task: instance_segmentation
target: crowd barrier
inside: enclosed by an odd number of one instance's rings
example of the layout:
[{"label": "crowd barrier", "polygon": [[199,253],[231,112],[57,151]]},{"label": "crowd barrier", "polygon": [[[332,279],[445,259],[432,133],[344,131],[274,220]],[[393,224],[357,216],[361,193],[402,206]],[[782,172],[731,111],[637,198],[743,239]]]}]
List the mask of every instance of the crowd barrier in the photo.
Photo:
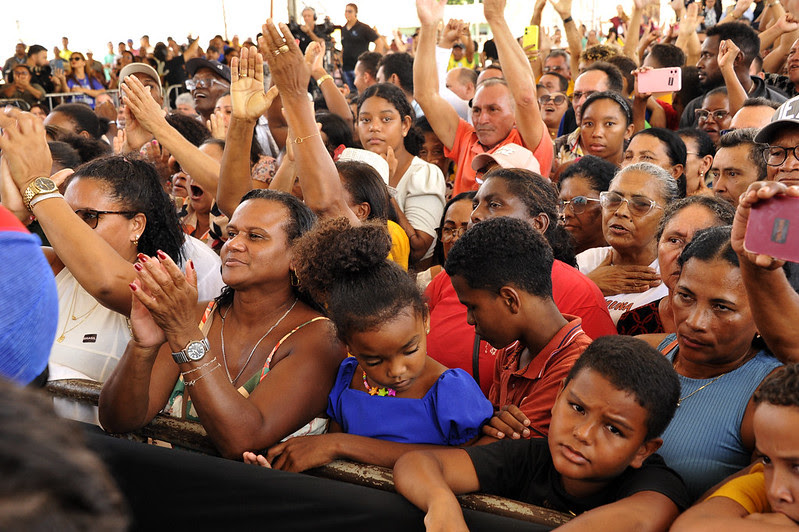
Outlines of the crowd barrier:
[{"label": "crowd barrier", "polygon": [[[138,441],[159,440],[187,449],[213,456],[219,456],[200,423],[175,419],[160,413],[149,425],[133,433],[115,436]],[[458,497],[463,508],[537,524],[542,529],[554,528],[568,521],[570,516],[548,509],[492,495],[478,494],[471,494]],[[340,460],[330,464],[307,471],[311,475],[391,492],[395,491],[391,469]],[[47,390],[51,395],[68,399],[89,405],[97,405],[101,388],[97,382],[74,379],[48,382]]]},{"label": "crowd barrier", "polygon": [[[54,93],[46,93],[42,99],[45,99],[49,109],[52,109],[60,103],[64,103],[65,98],[74,97],[80,93],[62,92],[56,92]],[[119,107],[119,89],[109,89],[105,91],[112,97],[115,107]],[[57,98],[59,100],[54,103]]]}]

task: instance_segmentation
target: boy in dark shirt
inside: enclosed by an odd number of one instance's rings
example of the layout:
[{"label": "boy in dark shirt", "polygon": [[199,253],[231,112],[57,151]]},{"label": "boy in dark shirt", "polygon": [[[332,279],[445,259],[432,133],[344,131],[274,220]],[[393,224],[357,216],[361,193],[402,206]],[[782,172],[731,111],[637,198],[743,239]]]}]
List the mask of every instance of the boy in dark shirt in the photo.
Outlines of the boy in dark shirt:
[{"label": "boy in dark shirt", "polygon": [[629,530],[665,530],[690,501],[682,480],[654,453],[663,443],[659,436],[673,417],[679,395],[680,385],[673,368],[663,356],[640,340],[619,336],[607,336],[594,341],[573,366],[554,405],[548,439],[526,440],[505,440],[489,445],[463,449],[411,452],[400,458],[393,471],[397,490],[426,513],[425,522],[428,530],[466,528],[455,494],[479,491],[513,498],[579,516],[562,528],[580,530],[598,529]]}]

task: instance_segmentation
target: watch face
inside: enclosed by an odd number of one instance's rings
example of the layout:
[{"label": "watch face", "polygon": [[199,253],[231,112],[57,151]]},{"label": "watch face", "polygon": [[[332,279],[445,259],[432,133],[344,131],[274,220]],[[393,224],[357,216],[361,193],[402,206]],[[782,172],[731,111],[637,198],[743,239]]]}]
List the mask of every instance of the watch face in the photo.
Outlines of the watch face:
[{"label": "watch face", "polygon": [[34,183],[37,188],[43,192],[55,190],[56,188],[53,181],[47,178],[40,177],[35,180]]},{"label": "watch face", "polygon": [[200,359],[206,354],[205,348],[202,342],[197,341],[189,344],[186,349],[187,355],[189,359],[195,361]]}]

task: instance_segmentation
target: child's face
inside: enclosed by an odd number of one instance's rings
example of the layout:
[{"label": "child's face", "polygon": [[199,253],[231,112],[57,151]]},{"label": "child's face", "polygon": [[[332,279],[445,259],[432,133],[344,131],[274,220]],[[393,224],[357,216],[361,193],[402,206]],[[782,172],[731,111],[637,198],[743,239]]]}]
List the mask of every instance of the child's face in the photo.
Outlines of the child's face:
[{"label": "child's face", "polygon": [[372,330],[353,334],[346,340],[350,354],[356,357],[360,366],[366,373],[371,386],[392,388],[398,393],[405,392],[412,388],[418,378],[424,371],[427,357],[426,352],[426,322],[423,316],[411,309],[406,309],[395,318]]},{"label": "child's face", "polygon": [[553,407],[548,442],[554,466],[562,476],[564,489],[573,496],[585,496],[600,490],[607,482],[619,475],[629,466],[638,468],[648,456],[657,450],[663,440],[658,439],[646,440],[648,413],[629,392],[620,390],[599,374],[589,368],[579,372],[559,394]]},{"label": "child's face", "polygon": [[451,279],[453,287],[456,291],[460,302],[467,308],[467,322],[475,327],[475,331],[484,340],[497,349],[503,348],[518,339],[518,335],[514,334],[507,325],[508,321],[502,318],[509,316],[509,309],[506,299],[490,290],[471,288],[465,278],[459,275],[454,275]]},{"label": "child's face", "polygon": [[764,457],[764,468],[767,497],[773,512],[783,513],[794,521],[799,521],[799,433],[796,429],[799,424],[799,408],[773,405],[768,403],[761,403],[755,410],[753,423],[757,449]]}]

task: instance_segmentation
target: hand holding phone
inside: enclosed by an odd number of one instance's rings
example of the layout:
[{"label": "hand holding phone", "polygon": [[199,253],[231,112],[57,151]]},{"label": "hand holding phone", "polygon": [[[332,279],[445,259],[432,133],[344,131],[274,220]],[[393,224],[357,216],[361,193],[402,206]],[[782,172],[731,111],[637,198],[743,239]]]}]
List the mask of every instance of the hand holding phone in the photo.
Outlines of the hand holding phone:
[{"label": "hand holding phone", "polygon": [[746,251],[792,262],[799,262],[799,198],[780,195],[767,200],[760,201],[752,206],[748,221],[744,243]]},{"label": "hand holding phone", "polygon": [[531,46],[530,50],[538,50],[539,34],[539,27],[536,25],[532,25],[525,28],[522,43],[522,47],[526,49]]},{"label": "hand holding phone", "polygon": [[667,92],[672,92],[681,90],[681,68],[677,67],[667,67],[669,68],[654,69],[641,72],[637,74],[638,93],[643,94],[647,94]]}]

